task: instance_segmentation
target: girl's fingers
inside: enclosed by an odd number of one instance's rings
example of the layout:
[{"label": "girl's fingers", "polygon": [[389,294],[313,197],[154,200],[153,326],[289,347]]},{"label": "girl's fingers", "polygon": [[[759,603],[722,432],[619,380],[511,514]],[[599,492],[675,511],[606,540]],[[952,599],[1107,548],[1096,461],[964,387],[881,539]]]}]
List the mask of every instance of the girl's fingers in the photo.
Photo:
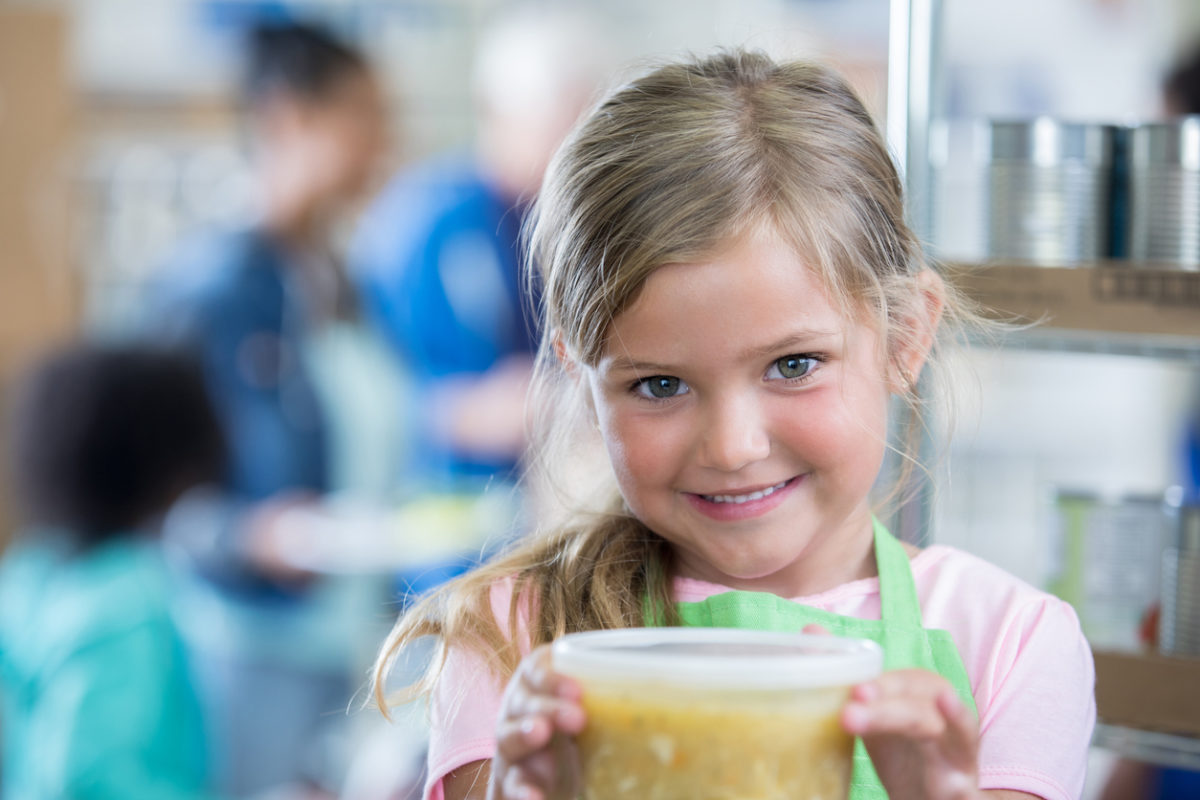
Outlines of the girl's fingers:
[{"label": "girl's fingers", "polygon": [[805,625],[802,629],[802,633],[808,634],[827,635],[831,635],[829,630],[817,623],[812,623]]},{"label": "girl's fingers", "polygon": [[566,734],[558,738],[569,743],[569,737],[583,730],[585,719],[580,701],[581,692],[576,682],[553,671],[549,648],[542,647],[528,656],[507,688],[501,718],[497,727],[497,750],[493,768],[501,795],[508,800],[541,800],[559,794],[558,785],[570,779],[571,775],[560,775],[560,771],[568,769],[560,747],[555,746],[555,734]]},{"label": "girl's fingers", "polygon": [[843,725],[847,732],[859,736],[898,735],[916,739],[932,739],[942,736],[947,728],[946,721],[938,710],[930,703],[915,702],[910,697],[891,697],[872,703],[852,702],[845,707],[842,716]]},{"label": "girl's fingers", "polygon": [[548,750],[544,750],[536,753],[510,768],[510,772],[515,771],[519,772],[523,783],[535,787],[548,797],[552,796],[554,788],[558,785],[558,773],[554,753]]},{"label": "girl's fingers", "polygon": [[933,672],[922,669],[904,669],[884,672],[872,681],[858,685],[856,689],[874,689],[879,696],[913,695],[927,697],[931,702],[936,694],[950,685],[945,679]]},{"label": "girl's fingers", "polygon": [[862,738],[879,775],[893,796],[974,797],[977,791],[978,724],[972,711],[958,696],[952,685],[937,674],[924,670],[905,670],[887,673],[874,680],[854,687],[841,715],[845,730]]},{"label": "girl's fingers", "polygon": [[948,687],[938,695],[937,706],[946,721],[949,734],[947,738],[953,744],[955,750],[952,754],[966,762],[974,763],[978,755],[978,722],[975,715],[950,687]]},{"label": "girl's fingers", "polygon": [[[504,777],[502,784],[506,796],[515,798],[516,792],[527,793],[532,787],[544,798],[553,795],[556,788],[565,782],[570,783],[575,776],[559,774],[564,768],[569,772],[575,764],[569,757],[572,753],[561,753],[547,735],[529,738],[524,729],[530,727],[519,723],[508,723],[513,730],[503,731],[498,741],[497,754],[504,765]],[[537,719],[543,729],[549,730],[544,720]]]},{"label": "girl's fingers", "polygon": [[537,648],[526,661],[520,673],[521,681],[531,692],[559,697],[568,700],[579,700],[582,694],[579,684],[569,677],[554,671],[550,649],[547,645]]},{"label": "girl's fingers", "polygon": [[950,684],[936,674],[921,670],[904,670],[884,674],[875,680],[855,687],[851,693],[851,702],[844,708],[843,719],[847,731],[859,736],[890,734],[926,739],[948,736],[961,742],[973,742],[976,737],[974,717],[957,696]]},{"label": "girl's fingers", "polygon": [[506,690],[503,710],[497,728],[497,756],[493,767],[502,796],[511,800],[542,800],[558,793],[558,785],[572,776],[558,774],[566,768],[561,747],[555,747],[555,734],[566,734],[562,741],[569,742],[569,737],[582,731],[585,719],[580,701],[582,692],[576,682],[553,671],[549,647],[537,649],[526,658]]},{"label": "girl's fingers", "polygon": [[577,734],[583,729],[584,715],[580,703],[581,691],[577,682],[553,671],[548,647],[542,646],[526,658],[507,690],[502,715],[502,719],[511,720],[537,716],[543,717],[556,729],[569,734]]},{"label": "girl's fingers", "polygon": [[497,731],[497,753],[506,762],[512,764],[523,760],[534,753],[547,747],[552,737],[553,727],[547,719],[537,716],[530,716],[500,721]]},{"label": "girl's fingers", "polygon": [[576,734],[582,730],[584,723],[584,711],[578,703],[547,696],[517,692],[511,697],[505,712],[505,718],[511,720],[535,717],[541,717],[549,721],[554,728],[565,733]]},{"label": "girl's fingers", "polygon": [[523,771],[516,767],[507,769],[502,781],[501,788],[505,800],[545,800],[546,794],[543,790],[527,781],[526,776]]}]

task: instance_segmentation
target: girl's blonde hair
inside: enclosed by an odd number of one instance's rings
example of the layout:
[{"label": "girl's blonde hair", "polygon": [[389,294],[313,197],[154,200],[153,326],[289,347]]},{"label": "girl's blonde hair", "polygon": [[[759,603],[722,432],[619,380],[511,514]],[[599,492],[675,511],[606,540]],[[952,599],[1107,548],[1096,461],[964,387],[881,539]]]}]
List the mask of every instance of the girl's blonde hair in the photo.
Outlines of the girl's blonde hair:
[{"label": "girl's blonde hair", "polygon": [[[664,264],[700,261],[752,225],[769,225],[795,248],[848,318],[868,319],[894,356],[929,334],[920,275],[927,268],[920,244],[905,223],[902,183],[874,122],[847,83],[828,67],[806,62],[777,63],[759,53],[733,50],[702,59],[665,65],[611,93],[564,143],[548,172],[528,231],[530,258],[542,286],[544,334],[535,383],[536,408],[541,417],[530,466],[534,474],[559,478],[587,449],[590,415],[566,363],[595,366],[604,354],[611,322],[634,302],[649,276]],[[505,555],[435,591],[404,615],[388,638],[375,668],[375,697],[382,705],[386,672],[404,645],[425,634],[439,637],[442,657],[449,644],[474,648],[504,680],[517,668],[522,648],[547,643],[570,631],[643,626],[648,610],[666,625],[679,621],[670,596],[671,555],[667,544],[628,511],[609,472],[599,470],[588,494],[575,490],[563,501],[567,514],[538,530]],[[900,439],[905,457],[897,485],[907,484],[923,425],[921,401],[912,389],[903,396],[910,410]],[[942,335],[980,317],[949,286],[945,287]],[[515,582],[506,621],[498,621],[491,604],[492,586],[507,579]],[[409,693],[431,690],[440,668],[440,656]],[[518,616],[528,614],[528,640],[517,643]]]}]

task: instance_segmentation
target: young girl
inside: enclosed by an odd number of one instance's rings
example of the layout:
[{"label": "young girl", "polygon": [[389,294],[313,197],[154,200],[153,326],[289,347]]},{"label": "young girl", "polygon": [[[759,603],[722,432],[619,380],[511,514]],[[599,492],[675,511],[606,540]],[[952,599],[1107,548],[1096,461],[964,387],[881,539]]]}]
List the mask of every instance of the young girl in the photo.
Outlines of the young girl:
[{"label": "young girl", "polygon": [[566,632],[657,624],[801,630],[815,624],[835,634],[872,638],[884,645],[886,674],[856,688],[840,719],[870,755],[856,760],[853,798],[1079,797],[1094,714],[1091,655],[1071,608],[965,553],[937,546],[922,550],[898,543],[873,516],[869,497],[887,447],[889,398],[900,396],[919,418],[915,383],[942,332],[975,319],[960,297],[923,263],[920,247],[905,224],[900,181],[870,116],[843,80],[822,67],[734,51],[657,70],[610,95],[563,146],[547,178],[532,231],[532,255],[544,284],[546,335],[541,352],[543,407],[556,409],[543,466],[558,473],[598,435],[610,464],[593,498],[507,555],[428,598],[400,621],[380,656],[377,697],[396,651],[423,634],[439,637],[443,652],[417,689],[433,692],[427,798],[570,798],[557,747],[585,726],[578,684],[553,672],[546,645]]}]

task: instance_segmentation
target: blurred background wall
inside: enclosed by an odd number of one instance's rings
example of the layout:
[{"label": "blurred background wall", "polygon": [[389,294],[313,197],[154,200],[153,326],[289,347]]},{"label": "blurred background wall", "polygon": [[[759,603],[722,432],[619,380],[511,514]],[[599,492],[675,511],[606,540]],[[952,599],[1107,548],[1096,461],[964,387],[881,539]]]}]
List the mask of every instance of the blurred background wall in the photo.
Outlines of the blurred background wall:
[{"label": "blurred background wall", "polygon": [[[103,0],[99,2],[38,3],[37,8],[57,11],[70,28],[69,74],[79,102],[81,139],[72,172],[83,208],[78,248],[86,253],[84,314],[89,323],[120,326],[130,289],[143,278],[167,244],[196,223],[229,221],[245,213],[245,182],[225,89],[232,80],[238,33],[248,18],[285,12],[322,20],[360,45],[377,61],[387,82],[397,131],[396,162],[413,162],[451,145],[470,143],[473,119],[470,85],[473,49],[483,27],[508,4],[495,0],[373,0],[284,3],[241,0]],[[598,23],[596,34],[614,54],[613,63],[627,65],[687,49],[703,50],[719,43],[744,43],[781,51],[831,55],[855,76],[876,109],[883,110],[888,7],[881,1],[809,2],[704,0],[645,3],[620,0],[580,4]]]},{"label": "blurred background wall", "polygon": [[[250,183],[230,94],[238,33],[248,19],[287,12],[326,22],[365,49],[381,69],[396,133],[391,162],[398,167],[474,137],[470,79],[475,42],[491,18],[509,4],[498,0],[311,0],[285,3],[248,0],[10,0],[0,3],[0,402],[5,377],[44,345],[76,331],[116,331],[131,323],[139,292],[171,247],[189,230],[238,223],[250,212]],[[1052,581],[1058,564],[1056,491],[1157,497],[1178,478],[1181,420],[1195,401],[1196,360],[985,350],[973,356],[960,381],[965,401],[933,508],[933,539],[971,549],[1040,586]],[[982,256],[983,192],[978,123],[988,118],[1048,115],[1079,121],[1129,122],[1162,116],[1161,80],[1167,69],[1200,40],[1200,5],[1191,0],[946,0],[931,157],[936,176],[932,196],[912,199],[934,208],[930,247],[942,258],[969,262]],[[757,46],[777,54],[824,57],[847,71],[881,121],[885,110],[889,3],[882,0],[594,0],[576,3],[591,14],[620,74],[647,60],[722,44]]]},{"label": "blurred background wall", "polygon": [[[478,34],[503,0],[329,0],[286,3],[249,0],[7,0],[5,29],[15,34],[18,14],[38,14],[59,38],[52,46],[28,46],[29,72],[5,59],[6,106],[24,105],[21,88],[40,105],[4,127],[35,130],[37,114],[66,120],[68,102],[75,115],[56,135],[34,136],[62,178],[70,179],[78,206],[71,239],[43,232],[41,240],[72,244],[70,260],[86,285],[81,309],[88,322],[120,324],[122,302],[168,243],[195,222],[233,220],[245,212],[245,182],[226,89],[233,78],[237,33],[248,18],[288,11],[327,20],[366,49],[384,69],[398,126],[396,161],[410,161],[471,137],[470,56]],[[989,116],[1026,116],[1047,113],[1080,120],[1127,120],[1159,114],[1158,80],[1173,60],[1193,42],[1200,12],[1186,0],[1071,0],[995,2],[945,3],[940,151],[950,203],[938,203],[936,237],[946,251],[969,254],[978,249],[979,207],[970,188],[970,164],[956,160],[968,122]],[[607,24],[602,32],[619,63],[731,43],[831,58],[850,73],[875,109],[883,112],[888,22],[887,0],[663,0],[652,2],[577,2]],[[40,220],[64,207],[51,188],[42,188]],[[55,144],[70,131],[76,135],[70,148]],[[9,59],[21,58],[22,48],[5,48]]]},{"label": "blurred background wall", "polygon": [[[38,343],[77,325],[91,330],[120,329],[132,317],[139,289],[173,244],[188,230],[237,222],[249,212],[249,184],[228,88],[234,77],[238,34],[248,19],[286,12],[323,20],[364,47],[382,68],[397,132],[393,160],[401,165],[472,139],[471,73],[473,48],[481,30],[507,3],[497,0],[331,0],[284,3],[246,0],[47,0],[4,3],[0,38],[0,226],[4,313],[0,315],[0,355],[6,368]],[[968,260],[980,257],[983,216],[977,128],[981,119],[1046,114],[1079,121],[1129,121],[1161,115],[1160,79],[1200,34],[1200,10],[1189,0],[990,0],[945,3],[932,158],[938,177],[932,198],[913,198],[935,208],[931,244],[940,256]],[[997,393],[988,377],[978,395],[1001,410],[1007,392],[1025,402],[1094,409],[1073,418],[1081,434],[1046,435],[1026,422],[1015,437],[1001,412],[982,414],[983,426],[966,425],[972,452],[985,454],[983,467],[964,455],[942,527],[953,540],[979,544],[1004,565],[1029,571],[1025,546],[1009,547],[988,528],[989,513],[966,516],[955,508],[981,508],[1021,482],[1103,484],[1110,491],[1156,491],[1172,479],[1170,429],[1154,430],[1182,400],[1187,371],[1170,365],[1098,358],[1087,361],[1001,354],[999,366],[984,358],[986,376],[1002,371],[1005,392]],[[882,119],[885,104],[888,4],[885,0],[613,0],[576,3],[596,18],[597,32],[624,70],[660,56],[724,44],[748,44],[781,53],[826,57],[847,71]],[[1101,461],[1086,447],[1094,420],[1139,419],[1137,427],[1110,425]],[[996,522],[1014,530],[1033,530],[1041,498],[1023,491],[1019,524]],[[1089,388],[1091,374],[1102,375],[1103,390]],[[1071,381],[1047,382],[1067,371]]]},{"label": "blurred background wall", "polygon": [[[469,147],[474,132],[470,76],[474,49],[482,29],[513,3],[493,0],[6,0],[0,3],[0,242],[0,381],[47,344],[77,331],[115,333],[134,323],[144,284],[184,236],[195,231],[244,223],[251,211],[251,184],[232,94],[241,32],[252,19],[291,16],[324,22],[364,49],[380,68],[394,120],[394,166],[399,167],[453,146]],[[673,53],[732,43],[831,57],[853,76],[871,105],[883,114],[886,81],[887,5],[879,0],[812,2],[706,0],[649,2],[578,2],[597,24],[596,34],[621,68]]]}]

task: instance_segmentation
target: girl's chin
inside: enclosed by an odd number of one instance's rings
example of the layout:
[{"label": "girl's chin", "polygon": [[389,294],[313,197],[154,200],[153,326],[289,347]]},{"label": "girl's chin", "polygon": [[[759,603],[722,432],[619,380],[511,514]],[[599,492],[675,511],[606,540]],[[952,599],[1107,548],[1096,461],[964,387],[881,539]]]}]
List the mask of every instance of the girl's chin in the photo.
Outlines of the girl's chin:
[{"label": "girl's chin", "polygon": [[703,547],[703,543],[691,543],[686,549],[674,546],[679,556],[677,563],[677,574],[681,577],[741,590],[780,593],[782,573],[781,569],[779,543],[773,540],[751,542],[742,539],[736,548]]}]

